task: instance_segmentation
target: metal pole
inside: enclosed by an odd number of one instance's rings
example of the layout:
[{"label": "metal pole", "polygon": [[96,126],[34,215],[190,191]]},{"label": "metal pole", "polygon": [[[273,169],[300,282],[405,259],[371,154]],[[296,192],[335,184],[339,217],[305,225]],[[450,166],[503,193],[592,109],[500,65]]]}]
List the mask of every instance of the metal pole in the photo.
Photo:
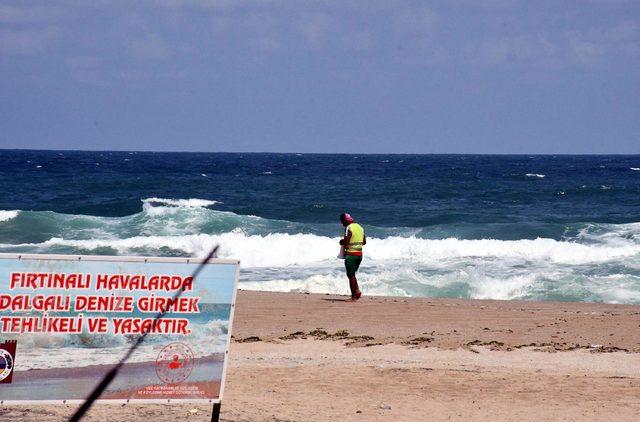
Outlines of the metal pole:
[{"label": "metal pole", "polygon": [[218,403],[214,403],[212,413],[211,422],[219,422],[220,415],[221,409],[221,404],[219,401]]}]

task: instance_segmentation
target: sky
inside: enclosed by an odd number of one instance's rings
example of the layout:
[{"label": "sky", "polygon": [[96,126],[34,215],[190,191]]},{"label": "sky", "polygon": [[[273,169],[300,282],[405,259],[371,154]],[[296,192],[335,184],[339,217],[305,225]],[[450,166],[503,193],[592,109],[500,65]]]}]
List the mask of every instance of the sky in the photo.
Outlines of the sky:
[{"label": "sky", "polygon": [[440,1],[364,0],[137,0],[74,0],[22,1],[3,0],[0,4],[0,148],[110,150],[365,153],[502,153],[545,154],[640,153],[640,0],[444,0]]}]

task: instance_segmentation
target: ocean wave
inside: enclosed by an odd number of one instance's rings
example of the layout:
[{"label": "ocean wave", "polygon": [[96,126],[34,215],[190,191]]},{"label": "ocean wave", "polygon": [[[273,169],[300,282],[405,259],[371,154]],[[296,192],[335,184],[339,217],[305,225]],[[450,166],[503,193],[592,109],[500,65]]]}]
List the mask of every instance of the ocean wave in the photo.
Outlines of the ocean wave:
[{"label": "ocean wave", "polygon": [[[240,283],[239,288],[248,290],[303,293],[330,294],[345,294],[349,286],[343,272],[337,268],[327,273],[319,274],[300,274],[296,277],[284,278],[276,278],[259,281],[247,281]],[[401,283],[395,283],[399,280],[414,280],[419,277],[415,274],[408,274],[406,270],[370,271],[362,271],[358,278],[361,287],[368,295],[389,296],[400,296],[408,297],[412,294],[404,288]]]},{"label": "ocean wave", "polygon": [[175,207],[198,208],[204,208],[212,206],[221,203],[221,202],[213,200],[200,199],[196,198],[184,199],[172,199],[152,197],[150,198],[142,199],[143,204],[154,205],[171,206]]},{"label": "ocean wave", "polygon": [[[640,303],[640,277],[627,274],[606,275],[586,277],[574,268],[537,265],[519,269],[499,264],[489,270],[483,265],[472,266],[467,264],[453,267],[437,269],[431,268],[383,268],[372,266],[366,260],[358,279],[361,290],[367,295],[414,297],[448,297],[501,300],[543,300],[582,301],[616,303]],[[343,295],[348,293],[348,282],[343,272],[337,269],[329,274],[320,274],[240,283],[239,288],[249,290],[309,293],[326,293]]]},{"label": "ocean wave", "polygon": [[[12,245],[0,244],[0,248],[9,250],[30,248],[41,251],[66,247],[70,253],[105,251],[113,251],[119,254],[162,254],[170,251],[187,256],[204,256],[216,245],[221,245],[219,257],[240,259],[244,267],[282,267],[318,263],[334,259],[338,248],[336,239],[310,234],[295,234],[277,233],[265,235],[247,235],[239,229],[217,235],[202,234],[179,236],[138,236],[122,239],[103,239],[77,240],[61,238],[52,238],[42,243]],[[516,240],[512,241],[491,239],[465,240],[455,238],[439,239],[422,239],[414,237],[389,237],[382,239],[370,238],[365,247],[367,257],[372,260],[387,261],[392,260],[435,264],[452,260],[470,258],[490,258],[523,262],[546,261],[554,263],[575,265],[601,263],[640,255],[640,244],[635,241],[635,237],[627,239],[600,235],[591,237],[592,241],[601,240],[601,244],[585,244],[574,241],[559,241],[545,238]]]},{"label": "ocean wave", "polygon": [[524,176],[532,178],[543,178],[547,176],[544,174],[530,173],[528,173]]},{"label": "ocean wave", "polygon": [[640,244],[640,223],[628,223],[626,224],[588,224],[579,230],[574,239],[584,243],[594,244],[604,244],[617,247],[623,247],[632,244]]},{"label": "ocean wave", "polygon": [[631,167],[633,168],[630,168],[630,170],[635,171],[640,171],[640,168],[635,167]]},{"label": "ocean wave", "polygon": [[[272,219],[211,208],[207,206],[198,207],[193,200],[169,200],[177,205],[184,202],[185,206],[169,205],[153,202],[154,198],[143,199],[141,212],[119,217],[108,217],[57,213],[52,211],[20,211],[20,217],[9,224],[0,224],[0,242],[7,244],[38,244],[50,239],[81,240],[107,240],[154,236],[188,236],[201,233],[215,235],[237,231],[250,235],[287,234],[291,235],[308,234],[334,238],[341,234],[341,228],[336,223],[306,223]],[[428,238],[438,238],[453,237],[463,239],[479,239],[493,237],[512,240],[515,232],[520,234],[521,238],[532,239],[540,228],[552,238],[560,240],[568,227],[560,223],[551,223],[542,228],[515,222],[484,225],[470,223],[454,224],[433,224],[422,227],[385,227],[366,225],[367,235],[372,238],[385,238],[390,236]],[[313,204],[314,208],[323,208],[325,204]]]},{"label": "ocean wave", "polygon": [[19,213],[19,211],[15,210],[0,210],[0,222],[2,222],[10,220],[16,217]]},{"label": "ocean wave", "polygon": [[[78,253],[203,256],[216,245],[221,245],[220,256],[226,258],[241,259],[243,267],[285,267],[334,262],[337,251],[337,237],[302,232],[307,226],[295,223],[208,209],[215,201],[196,199],[171,199],[149,198],[143,200],[144,208],[141,213],[119,218],[65,215],[48,212],[26,212],[34,218],[55,222],[57,234],[40,242],[1,243],[0,249],[7,252]],[[365,250],[368,258],[377,261],[402,261],[411,263],[436,264],[453,260],[482,258],[526,262],[547,262],[576,265],[600,263],[637,256],[640,252],[640,223],[587,225],[574,237],[560,240],[545,238],[510,240],[486,239],[462,239],[455,237],[432,239],[418,238],[416,233],[401,236],[369,237]]]},{"label": "ocean wave", "polygon": [[[640,223],[625,224],[575,224],[567,227],[564,237],[505,240],[488,238],[467,239],[452,235],[446,228],[425,232],[419,228],[385,228],[367,227],[368,236],[361,276],[369,295],[471,297],[492,299],[533,298],[543,300],[588,300],[639,303],[640,280],[632,277],[640,274]],[[60,214],[49,211],[19,211],[20,218],[0,224],[0,252],[12,252],[204,257],[215,245],[220,245],[219,258],[240,259],[242,267],[240,278],[242,288],[282,291],[308,291],[316,293],[345,293],[343,262],[337,260],[339,228],[334,224],[306,224],[239,214],[210,208],[216,201],[201,199],[177,199],[147,198],[142,201],[142,212],[123,217],[104,217]],[[35,221],[40,230],[34,240],[30,230]],[[607,279],[612,285],[605,289]]]}]

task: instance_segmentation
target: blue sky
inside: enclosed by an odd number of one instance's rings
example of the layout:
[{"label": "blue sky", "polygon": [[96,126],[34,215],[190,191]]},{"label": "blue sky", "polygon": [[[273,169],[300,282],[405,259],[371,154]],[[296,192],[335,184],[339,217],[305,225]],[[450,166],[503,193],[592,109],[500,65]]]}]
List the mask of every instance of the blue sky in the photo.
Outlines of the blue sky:
[{"label": "blue sky", "polygon": [[0,148],[91,149],[179,151],[230,151],[420,153],[640,153],[640,2],[631,0],[532,1],[518,0],[376,1],[180,0],[3,1],[0,5]]}]

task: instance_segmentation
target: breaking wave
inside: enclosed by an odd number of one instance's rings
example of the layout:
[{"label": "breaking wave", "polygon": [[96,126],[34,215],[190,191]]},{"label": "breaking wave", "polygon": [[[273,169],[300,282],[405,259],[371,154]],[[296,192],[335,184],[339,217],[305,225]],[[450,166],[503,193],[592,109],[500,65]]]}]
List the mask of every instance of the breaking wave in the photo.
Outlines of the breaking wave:
[{"label": "breaking wave", "polygon": [[[621,303],[640,303],[640,223],[622,224],[584,224],[569,228],[559,239],[543,238],[504,240],[493,238],[466,239],[446,234],[431,239],[418,229],[366,227],[368,235],[365,257],[359,278],[367,294],[410,296],[431,296],[508,299],[599,301]],[[214,209],[216,200],[147,198],[142,201],[142,211],[125,217],[103,217],[61,214],[48,211],[9,211],[11,217],[0,222],[0,252],[15,252],[182,256],[203,256],[215,245],[221,245],[219,257],[241,259],[241,288],[280,291],[304,291],[322,293],[346,293],[346,284],[341,261],[336,259],[340,229],[334,225],[306,224],[236,214]]]},{"label": "breaking wave", "polygon": [[[75,240],[55,237],[41,243],[9,245],[0,243],[2,250],[31,251],[45,252],[50,251],[64,251],[71,253],[113,252],[120,255],[145,254],[203,256],[216,245],[222,245],[219,257],[240,259],[245,267],[285,267],[334,261],[337,253],[336,239],[309,234],[294,234],[279,233],[263,235],[248,235],[237,229],[220,235],[201,234],[177,236],[136,236],[124,239],[109,239]],[[520,240],[510,241],[488,239],[474,240],[462,240],[454,238],[440,239],[422,239],[414,237],[389,237],[384,239],[370,238],[366,246],[366,257],[373,261],[404,261],[408,264],[414,263],[439,265],[444,262],[464,259],[505,260],[527,263],[544,262],[555,264],[577,265],[598,264],[640,256],[640,244],[624,239],[612,240],[617,244],[585,244],[574,241],[558,241],[551,239]]]},{"label": "breaking wave", "polygon": [[205,207],[209,207],[217,204],[221,202],[211,200],[199,199],[195,198],[189,199],[170,199],[153,197],[142,200],[142,201],[145,206],[152,205],[161,205],[179,207],[196,208]]},{"label": "breaking wave", "polygon": [[18,215],[18,211],[12,210],[0,210],[0,222],[6,221],[10,220],[14,218]]}]

